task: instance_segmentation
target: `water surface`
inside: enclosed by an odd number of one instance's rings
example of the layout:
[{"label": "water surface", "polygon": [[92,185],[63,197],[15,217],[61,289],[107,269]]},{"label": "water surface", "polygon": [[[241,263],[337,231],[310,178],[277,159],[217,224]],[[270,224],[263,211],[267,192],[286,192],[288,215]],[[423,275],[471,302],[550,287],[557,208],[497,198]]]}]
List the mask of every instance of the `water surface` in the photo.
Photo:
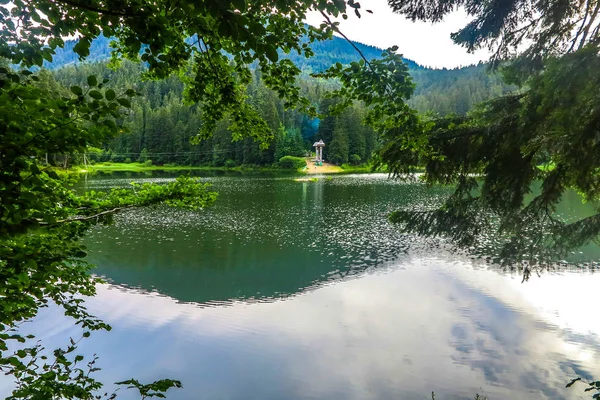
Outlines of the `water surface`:
[{"label": "water surface", "polygon": [[[185,389],[168,392],[171,399],[427,399],[434,390],[438,399],[463,399],[481,393],[492,399],[543,399],[580,398],[581,390],[563,388],[575,375],[600,378],[600,327],[592,299],[600,280],[593,272],[572,269],[544,274],[523,284],[519,275],[466,257],[444,242],[400,234],[386,219],[387,213],[399,207],[438,203],[446,190],[388,180],[386,175],[350,175],[299,183],[288,177],[206,177],[220,194],[216,205],[211,210],[192,212],[163,208],[136,210],[118,215],[115,225],[96,229],[88,236],[89,258],[109,283],[98,288],[98,296],[88,302],[92,311],[114,326],[113,332],[96,334],[83,345],[84,352],[98,352],[103,369],[97,376],[108,383],[133,377],[146,381],[166,377],[181,379]],[[43,330],[51,342],[78,333],[52,309],[43,313],[32,329]],[[172,176],[115,175],[89,178],[83,186],[95,190],[124,185],[133,180],[162,181]],[[582,217],[592,210],[570,194],[561,205],[560,213]],[[589,245],[578,258],[598,259],[598,248]]]}]

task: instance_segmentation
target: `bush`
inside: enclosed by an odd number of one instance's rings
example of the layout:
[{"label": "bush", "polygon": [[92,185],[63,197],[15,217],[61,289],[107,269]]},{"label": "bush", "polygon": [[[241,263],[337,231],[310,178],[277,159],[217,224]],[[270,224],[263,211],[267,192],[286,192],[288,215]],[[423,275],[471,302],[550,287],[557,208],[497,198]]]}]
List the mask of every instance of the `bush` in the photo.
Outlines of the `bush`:
[{"label": "bush", "polygon": [[87,147],[86,152],[87,158],[89,163],[92,164],[93,162],[102,161],[101,158],[104,152],[101,148]]},{"label": "bush", "polygon": [[146,160],[144,163],[144,165],[149,167],[150,166],[154,165],[153,164],[152,160]]},{"label": "bush", "polygon": [[124,162],[125,158],[124,156],[116,154],[112,154],[110,160],[111,162],[116,163],[120,163]]},{"label": "bush", "polygon": [[132,162],[131,158],[126,158],[125,161],[125,163],[131,163]]},{"label": "bush", "polygon": [[148,160],[148,152],[146,148],[144,148],[141,152],[139,157],[137,162],[144,163]]},{"label": "bush", "polygon": [[361,161],[361,157],[360,156],[356,154],[351,154],[349,158],[349,161],[351,165],[359,165]]},{"label": "bush", "polygon": [[305,166],[306,166],[306,163],[304,158],[297,157],[291,156],[283,156],[285,157],[281,157],[278,163],[279,167],[283,169],[291,169],[296,170]]},{"label": "bush", "polygon": [[237,163],[233,160],[231,159],[229,159],[225,161],[224,166],[227,168],[232,168],[236,167]]}]

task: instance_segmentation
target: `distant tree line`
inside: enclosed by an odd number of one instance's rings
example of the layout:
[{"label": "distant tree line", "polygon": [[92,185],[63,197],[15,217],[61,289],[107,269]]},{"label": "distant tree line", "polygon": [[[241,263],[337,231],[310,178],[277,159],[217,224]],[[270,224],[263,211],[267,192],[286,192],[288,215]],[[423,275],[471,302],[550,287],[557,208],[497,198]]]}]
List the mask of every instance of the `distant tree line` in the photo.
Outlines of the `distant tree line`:
[{"label": "distant tree line", "polygon": [[507,85],[499,74],[488,74],[488,65],[482,64],[453,69],[440,69],[436,70],[426,69],[411,70],[411,75],[417,84],[414,96],[407,102],[414,108],[422,113],[431,112],[440,116],[452,114],[464,115],[479,103],[504,95],[515,90],[515,86]]},{"label": "distant tree line", "polygon": [[[108,39],[102,37],[93,42],[92,57],[105,60],[82,64],[68,58],[60,52],[51,66],[53,76],[47,76],[47,84],[64,86],[84,85],[88,75],[94,75],[108,79],[108,84],[118,92],[119,88],[135,87],[141,95],[133,100],[131,112],[120,122],[128,133],[114,138],[97,151],[90,151],[85,160],[93,162],[143,162],[157,164],[228,166],[249,165],[272,165],[285,156],[304,156],[312,150],[312,142],[322,139],[326,144],[324,155],[327,161],[337,164],[367,164],[378,147],[378,140],[372,129],[361,123],[365,110],[363,105],[357,104],[340,115],[314,118],[294,110],[286,110],[276,94],[268,89],[260,79],[260,72],[255,69],[252,82],[247,87],[248,100],[268,124],[273,136],[268,149],[262,149],[250,137],[235,141],[226,119],[218,124],[213,136],[194,145],[190,142],[203,124],[199,105],[190,105],[185,102],[183,78],[175,75],[163,80],[148,80],[144,78],[145,69],[143,65],[125,61],[118,70],[109,69],[107,58],[108,52]],[[408,103],[420,112],[441,115],[464,114],[475,104],[504,94],[511,89],[499,77],[486,74],[486,65],[471,66],[466,68],[434,70],[422,67],[407,59],[416,84],[415,96]],[[301,66],[305,72],[299,83],[303,93],[324,114],[337,101],[326,97],[326,93],[336,87],[336,83],[311,77],[310,73],[337,61],[348,62],[358,56],[348,43],[338,38],[326,43],[319,43],[313,58],[304,61]],[[71,155],[59,158],[60,164],[83,162],[83,157]],[[379,50],[371,46],[359,45],[362,51],[369,56],[376,57]]]}]

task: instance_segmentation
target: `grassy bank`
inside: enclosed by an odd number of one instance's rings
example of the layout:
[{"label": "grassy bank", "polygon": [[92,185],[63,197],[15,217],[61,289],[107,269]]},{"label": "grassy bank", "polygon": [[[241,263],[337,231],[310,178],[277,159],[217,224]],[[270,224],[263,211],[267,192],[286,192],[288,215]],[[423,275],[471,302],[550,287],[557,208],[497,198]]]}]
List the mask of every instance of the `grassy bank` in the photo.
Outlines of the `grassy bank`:
[{"label": "grassy bank", "polygon": [[[245,172],[273,172],[306,174],[313,171],[309,171],[307,165],[313,166],[312,162],[299,168],[294,165],[290,165],[290,167],[283,167],[278,165],[268,166],[245,165],[225,167],[207,166],[163,165],[155,165],[135,162],[129,163],[106,162],[104,163],[89,164],[86,166],[75,166],[68,169],[69,170],[59,169],[64,173],[80,173],[103,172],[140,172],[163,171],[222,171]],[[371,165],[362,165],[354,166],[347,164],[340,166],[333,166],[331,171],[324,170],[317,172],[326,174],[331,173],[373,173]],[[303,163],[305,159],[300,158]],[[383,171],[374,171],[377,172],[385,172]]]},{"label": "grassy bank", "polygon": [[[342,164],[341,167],[343,173],[369,173],[374,172],[371,165],[358,165]],[[380,171],[374,171],[377,172],[382,172]]]},{"label": "grassy bank", "polygon": [[295,172],[295,170],[289,170],[273,166],[262,166],[244,165],[232,167],[198,166],[164,165],[149,165],[142,163],[98,163],[96,164],[90,164],[85,167],[83,166],[74,167],[74,171],[82,173],[101,171],[109,172],[113,171],[134,172],[157,171],[191,171],[195,170],[204,171],[237,171],[242,172],[246,171]]},{"label": "grassy bank", "polygon": [[[285,168],[276,165],[272,166],[267,166],[245,165],[229,167],[203,166],[168,165],[150,165],[143,163],[117,163],[107,162],[105,163],[88,164],[87,166],[76,166],[71,168],[69,172],[85,173],[90,172],[137,172],[160,171],[226,171],[249,172],[262,172],[309,173],[305,167],[299,168],[292,166],[289,168]],[[340,167],[336,166],[334,171],[318,171],[321,173],[367,173],[372,172],[369,165],[355,166],[345,164]]]}]

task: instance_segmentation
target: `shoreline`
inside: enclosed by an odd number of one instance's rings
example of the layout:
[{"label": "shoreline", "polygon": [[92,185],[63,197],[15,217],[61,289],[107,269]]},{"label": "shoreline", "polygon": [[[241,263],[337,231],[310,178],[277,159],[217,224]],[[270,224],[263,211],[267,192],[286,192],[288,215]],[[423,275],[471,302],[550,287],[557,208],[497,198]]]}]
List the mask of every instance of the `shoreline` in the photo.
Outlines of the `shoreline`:
[{"label": "shoreline", "polygon": [[296,174],[302,176],[316,174],[314,173],[329,175],[355,173],[362,173],[385,172],[383,171],[371,171],[369,166],[361,166],[346,168],[335,166],[326,170],[313,171],[305,167],[297,170],[285,169],[272,166],[250,166],[244,165],[232,167],[198,166],[153,165],[147,165],[140,163],[104,163],[100,164],[90,164],[86,166],[74,166],[67,170],[59,169],[62,172],[82,174],[100,172],[141,172],[164,171],[195,171],[218,172],[262,172],[292,174]]}]

